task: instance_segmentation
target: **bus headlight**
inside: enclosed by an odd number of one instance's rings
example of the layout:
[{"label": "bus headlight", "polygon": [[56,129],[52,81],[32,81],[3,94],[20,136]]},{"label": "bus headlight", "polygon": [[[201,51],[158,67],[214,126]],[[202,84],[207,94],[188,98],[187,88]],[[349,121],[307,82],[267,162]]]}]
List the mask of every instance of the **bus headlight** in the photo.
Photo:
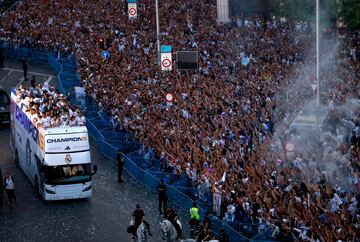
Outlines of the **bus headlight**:
[{"label": "bus headlight", "polygon": [[91,190],[91,185],[87,187],[82,190],[83,192]]},{"label": "bus headlight", "polygon": [[45,188],[46,193],[53,194],[57,194],[53,191]]}]

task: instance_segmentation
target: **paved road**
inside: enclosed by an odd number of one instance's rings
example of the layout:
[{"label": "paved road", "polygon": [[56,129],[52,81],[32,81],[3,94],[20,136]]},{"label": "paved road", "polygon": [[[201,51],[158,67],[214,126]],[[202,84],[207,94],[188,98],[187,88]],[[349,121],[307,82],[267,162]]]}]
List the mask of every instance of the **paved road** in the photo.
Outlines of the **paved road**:
[{"label": "paved road", "polygon": [[[99,154],[96,143],[91,142],[91,152],[93,162],[98,165],[98,173],[94,176],[93,195],[90,199],[50,202],[43,201],[35,194],[34,189],[26,177],[13,161],[13,157],[10,151],[9,140],[10,133],[8,128],[0,128],[0,162],[3,172],[7,170],[11,172],[16,180],[16,193],[19,201],[15,208],[9,208],[6,197],[0,207],[0,242],[33,241],[62,241],[130,241],[130,236],[125,232],[136,204],[139,203],[143,208],[148,221],[152,226],[153,236],[150,241],[162,241],[158,225],[161,218],[157,212],[157,196],[138,183],[130,175],[125,174],[125,183],[118,184],[116,178],[116,168],[112,162]],[[19,83],[22,73],[20,63],[6,62],[5,67],[9,69],[0,70],[0,84],[7,90]],[[48,78],[55,74],[45,66],[37,65],[30,65],[28,72],[36,72],[39,77]]]},{"label": "paved road", "polygon": [[[22,64],[18,62],[10,61],[5,61],[4,68],[0,69],[0,86],[9,91],[12,87],[16,86],[21,83],[26,85],[30,85],[28,80],[25,84],[24,81]],[[52,69],[50,69],[45,65],[38,64],[34,64],[30,63],[29,65],[27,77],[30,81],[33,76],[35,76],[37,80],[42,81],[50,79],[51,83],[57,83],[57,79],[56,74]]]},{"label": "paved road", "polygon": [[0,14],[1,14],[10,8],[13,4],[17,2],[19,0],[0,0]]}]

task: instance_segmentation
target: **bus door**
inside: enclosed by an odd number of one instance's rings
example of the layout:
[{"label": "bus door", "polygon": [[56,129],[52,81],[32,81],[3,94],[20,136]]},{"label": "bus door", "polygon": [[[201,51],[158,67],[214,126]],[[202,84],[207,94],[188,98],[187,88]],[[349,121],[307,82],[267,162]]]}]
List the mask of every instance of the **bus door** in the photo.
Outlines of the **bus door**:
[{"label": "bus door", "polygon": [[45,191],[44,186],[44,171],[42,170],[42,166],[43,166],[41,161],[36,154],[35,156],[34,154],[35,157],[37,169],[38,177],[39,180],[38,180],[40,187],[39,186],[39,191],[40,195],[43,195],[44,189]]}]

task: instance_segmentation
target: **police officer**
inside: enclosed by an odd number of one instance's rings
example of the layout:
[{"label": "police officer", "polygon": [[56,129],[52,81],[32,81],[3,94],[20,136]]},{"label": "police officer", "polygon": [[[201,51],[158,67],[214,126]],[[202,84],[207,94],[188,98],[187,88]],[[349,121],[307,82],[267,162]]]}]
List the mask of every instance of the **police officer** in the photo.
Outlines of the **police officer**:
[{"label": "police officer", "polygon": [[197,234],[199,225],[200,223],[200,212],[198,207],[197,209],[197,203],[195,202],[193,202],[193,205],[191,209],[190,207],[190,217],[191,215],[190,222],[190,231],[191,237],[195,236]]},{"label": "police officer", "polygon": [[166,212],[166,208],[167,198],[166,191],[166,187],[162,178],[161,177],[160,184],[158,186],[158,197],[159,201],[158,206],[160,216],[162,213],[162,206],[163,204],[164,212],[165,214]]},{"label": "police officer", "polygon": [[27,79],[28,65],[27,61],[24,59],[22,60],[22,64],[24,75],[24,80],[26,80]]}]

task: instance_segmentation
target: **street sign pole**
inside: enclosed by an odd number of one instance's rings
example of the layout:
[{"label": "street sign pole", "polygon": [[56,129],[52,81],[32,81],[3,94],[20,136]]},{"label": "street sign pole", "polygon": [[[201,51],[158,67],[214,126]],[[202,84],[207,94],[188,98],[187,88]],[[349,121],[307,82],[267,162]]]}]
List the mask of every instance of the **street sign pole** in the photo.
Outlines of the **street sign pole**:
[{"label": "street sign pole", "polygon": [[157,58],[158,66],[161,67],[161,62],[160,58],[161,60],[160,53],[160,30],[159,13],[159,4],[158,0],[155,0],[156,8],[156,23],[157,39]]},{"label": "street sign pole", "polygon": [[320,105],[320,68],[319,45],[319,37],[320,39],[319,33],[320,15],[319,10],[320,12],[320,5],[319,0],[316,0],[316,53],[317,51],[316,56],[317,61],[316,68],[317,88],[317,106],[319,109]]}]

